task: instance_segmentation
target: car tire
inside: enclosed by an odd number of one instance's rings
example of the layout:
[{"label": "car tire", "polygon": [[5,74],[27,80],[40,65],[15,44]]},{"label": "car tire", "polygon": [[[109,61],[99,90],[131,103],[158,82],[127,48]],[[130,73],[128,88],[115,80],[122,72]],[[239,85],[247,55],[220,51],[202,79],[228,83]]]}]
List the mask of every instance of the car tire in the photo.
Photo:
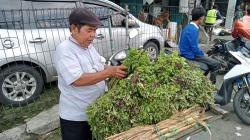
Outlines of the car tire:
[{"label": "car tire", "polygon": [[156,43],[149,41],[151,42],[147,42],[144,46],[143,49],[145,50],[149,53],[149,57],[152,59],[154,59],[158,56],[159,52],[159,49]]},{"label": "car tire", "polygon": [[14,106],[21,106],[31,102],[42,93],[43,85],[44,85],[44,81],[41,75],[38,71],[30,66],[26,65],[12,65],[2,70],[0,74],[0,84],[1,88],[0,93],[0,101],[2,104]]}]

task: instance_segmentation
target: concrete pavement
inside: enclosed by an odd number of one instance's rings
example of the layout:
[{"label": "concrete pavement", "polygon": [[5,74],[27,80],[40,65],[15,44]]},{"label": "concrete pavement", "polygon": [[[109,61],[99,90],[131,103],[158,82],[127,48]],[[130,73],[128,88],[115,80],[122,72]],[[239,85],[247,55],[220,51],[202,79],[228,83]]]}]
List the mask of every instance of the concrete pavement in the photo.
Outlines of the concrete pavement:
[{"label": "concrete pavement", "polygon": [[[233,110],[233,108],[232,103],[229,104],[223,107],[222,108],[230,112],[228,120],[224,120],[220,119],[210,124],[210,129],[212,133],[211,139],[214,140],[250,140],[250,128],[249,126],[242,123],[237,117]],[[209,140],[210,138],[209,133],[204,131],[202,132],[192,136],[190,136],[189,140]]]}]

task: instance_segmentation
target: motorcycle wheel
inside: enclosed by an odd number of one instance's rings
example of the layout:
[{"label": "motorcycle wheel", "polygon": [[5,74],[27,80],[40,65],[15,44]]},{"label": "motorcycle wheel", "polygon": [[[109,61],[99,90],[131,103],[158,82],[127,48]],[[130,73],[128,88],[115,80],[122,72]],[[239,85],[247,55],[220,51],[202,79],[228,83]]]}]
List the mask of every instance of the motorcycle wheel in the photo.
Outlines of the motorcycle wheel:
[{"label": "motorcycle wheel", "polygon": [[247,88],[243,88],[241,89],[235,94],[233,104],[234,111],[240,120],[244,123],[248,125],[250,125],[250,98]]}]

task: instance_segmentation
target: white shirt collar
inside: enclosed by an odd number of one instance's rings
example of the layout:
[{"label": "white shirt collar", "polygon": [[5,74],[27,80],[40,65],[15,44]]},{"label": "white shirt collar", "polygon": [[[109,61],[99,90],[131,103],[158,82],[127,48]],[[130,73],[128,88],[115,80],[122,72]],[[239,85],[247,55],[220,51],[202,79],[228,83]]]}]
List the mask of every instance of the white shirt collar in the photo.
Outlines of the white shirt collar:
[{"label": "white shirt collar", "polygon": [[92,47],[92,44],[91,44],[86,48],[81,47],[79,43],[71,36],[70,35],[69,40],[78,46],[84,49],[85,50]]},{"label": "white shirt collar", "polygon": [[189,23],[192,24],[198,29],[199,29],[199,27],[196,23],[192,22]]}]

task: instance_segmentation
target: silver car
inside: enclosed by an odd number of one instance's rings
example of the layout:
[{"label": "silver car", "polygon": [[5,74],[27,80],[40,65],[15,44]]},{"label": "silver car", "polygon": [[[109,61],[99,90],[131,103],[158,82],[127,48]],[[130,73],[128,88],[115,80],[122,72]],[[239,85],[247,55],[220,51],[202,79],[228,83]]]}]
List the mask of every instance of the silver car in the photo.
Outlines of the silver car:
[{"label": "silver car", "polygon": [[[68,21],[68,17],[72,9],[76,7],[84,7],[88,8],[97,14],[100,18],[103,24],[96,32],[96,38],[93,43],[99,53],[107,59],[115,52],[125,48],[129,45],[133,48],[137,48],[141,47],[145,49],[149,52],[150,57],[155,58],[164,44],[164,39],[160,30],[158,27],[141,22],[131,14],[129,14],[128,30],[125,29],[126,14],[124,9],[117,5],[107,0],[85,0],[81,1],[77,0],[68,0],[52,1],[46,0],[40,1],[24,0],[20,2],[20,0],[0,0],[0,6],[1,7],[0,19],[0,84],[1,88],[0,93],[0,103],[16,106],[22,105],[32,101],[42,93],[44,83],[51,82],[57,80],[57,74],[53,65],[53,54],[57,45],[70,36]],[[138,35],[132,39],[128,40],[126,36],[131,29],[138,29]]]}]

